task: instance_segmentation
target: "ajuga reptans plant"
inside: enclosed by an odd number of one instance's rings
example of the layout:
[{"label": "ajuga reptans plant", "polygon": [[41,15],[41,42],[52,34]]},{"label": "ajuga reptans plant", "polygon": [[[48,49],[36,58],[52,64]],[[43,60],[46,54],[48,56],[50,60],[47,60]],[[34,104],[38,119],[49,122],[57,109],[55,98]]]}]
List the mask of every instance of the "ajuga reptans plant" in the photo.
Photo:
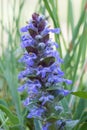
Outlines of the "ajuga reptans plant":
[{"label": "ajuga reptans plant", "polygon": [[51,39],[49,35],[49,33],[54,33],[59,34],[60,30],[59,28],[51,29],[50,28],[47,21],[44,16],[42,16],[36,13],[35,12],[32,16],[32,17],[25,27],[20,28],[22,33],[23,31],[23,34],[21,38],[21,47],[25,49],[25,51],[23,55],[24,56],[20,58],[19,62],[23,62],[25,69],[19,73],[18,78],[23,81],[23,83],[18,89],[18,91],[23,92],[24,90],[27,94],[27,96],[25,100],[23,100],[23,105],[27,108],[28,112],[27,118],[35,118],[41,121],[43,126],[42,130],[50,130],[53,126],[55,127],[52,129],[63,130],[65,127],[66,122],[65,121],[62,117],[62,113],[63,109],[60,102],[61,99],[66,96],[70,93],[69,91],[64,89],[63,86],[64,83],[69,84],[71,84],[71,81],[64,78],[64,73],[61,69],[60,66],[63,61],[60,57],[58,52],[56,48],[58,47],[58,44]]}]

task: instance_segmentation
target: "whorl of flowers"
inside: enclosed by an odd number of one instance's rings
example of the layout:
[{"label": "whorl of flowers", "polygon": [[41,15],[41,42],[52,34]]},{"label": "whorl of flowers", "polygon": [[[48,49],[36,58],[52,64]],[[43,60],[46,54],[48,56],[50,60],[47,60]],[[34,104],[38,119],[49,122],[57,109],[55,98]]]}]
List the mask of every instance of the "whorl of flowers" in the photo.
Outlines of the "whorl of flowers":
[{"label": "whorl of flowers", "polygon": [[[59,115],[61,113],[62,109],[62,108],[59,104],[59,102],[62,98],[70,93],[68,90],[63,89],[63,83],[71,84],[71,81],[64,78],[64,72],[61,70],[60,65],[63,61],[60,57],[58,51],[55,49],[59,46],[58,45],[55,41],[54,43],[49,36],[49,32],[59,34],[60,30],[59,28],[51,29],[50,28],[47,21],[44,16],[40,16],[39,14],[34,13],[32,16],[32,18],[26,26],[21,28],[21,32],[25,33],[23,34],[21,38],[21,47],[25,49],[25,52],[23,56],[19,61],[24,63],[26,65],[25,66],[24,70],[19,73],[18,78],[21,80],[23,80],[24,84],[18,88],[18,91],[22,92],[25,91],[27,92],[27,97],[23,102],[24,106],[26,106],[29,111],[29,114],[26,116],[29,118],[37,118],[44,121],[50,117],[48,116],[53,116],[54,112]],[[45,126],[47,128],[45,124],[44,129],[45,130]],[[60,120],[59,120],[60,122],[62,121]],[[49,125],[49,124],[50,123],[46,124]]]}]

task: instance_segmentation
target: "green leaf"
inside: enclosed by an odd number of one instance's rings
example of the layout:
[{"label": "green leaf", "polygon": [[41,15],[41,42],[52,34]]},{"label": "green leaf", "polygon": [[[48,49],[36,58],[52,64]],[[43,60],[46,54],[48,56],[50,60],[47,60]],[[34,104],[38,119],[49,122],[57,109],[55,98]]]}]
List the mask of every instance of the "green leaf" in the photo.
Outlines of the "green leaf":
[{"label": "green leaf", "polygon": [[[85,100],[81,98],[80,100],[79,98],[79,101],[75,107],[75,110],[73,118],[75,119],[79,119],[80,118],[82,113],[83,113],[85,107],[86,101]],[[78,112],[78,110],[79,110],[79,111]]]},{"label": "green leaf", "polygon": [[0,104],[4,105],[4,106],[8,107],[8,106],[5,100],[1,99],[0,100]]},{"label": "green leaf", "polygon": [[72,92],[70,93],[81,98],[87,99],[87,92],[79,91],[75,92]]},{"label": "green leaf", "polygon": [[66,121],[66,126],[67,130],[71,130],[73,128],[78,124],[79,120],[73,120],[69,121]]},{"label": "green leaf", "polygon": [[65,112],[71,112],[69,107],[68,106],[68,102],[66,98],[64,97],[61,101],[64,111]]},{"label": "green leaf", "polygon": [[15,125],[9,128],[9,130],[25,130],[25,128],[20,126],[19,124],[17,125]]},{"label": "green leaf", "polygon": [[67,17],[67,21],[68,27],[70,24],[72,33],[73,35],[74,26],[74,22],[73,13],[73,9],[72,0],[68,0],[68,8],[67,12],[68,10],[67,14],[68,13]]},{"label": "green leaf", "polygon": [[9,130],[19,130],[19,125],[15,125],[11,127],[10,126]]},{"label": "green leaf", "polygon": [[59,119],[57,118],[59,118],[57,114],[56,117],[54,112],[54,115],[50,115],[47,119],[46,117],[46,121],[50,122],[54,122],[55,121]]},{"label": "green leaf", "polygon": [[34,124],[35,130],[42,130],[42,126],[40,120],[34,119]]},{"label": "green leaf", "polygon": [[80,130],[87,130],[87,123],[83,123],[79,129]]},{"label": "green leaf", "polygon": [[10,110],[3,105],[0,104],[0,109],[4,112],[6,112],[4,113],[8,116],[6,117],[9,117],[10,121],[14,124],[18,124],[19,122],[18,118],[12,114]]},{"label": "green leaf", "polygon": [[[75,130],[86,130],[86,129],[82,129],[84,127],[85,128],[85,124],[84,123],[86,122],[87,119],[87,110],[84,111],[84,110],[82,114],[80,112],[81,116],[79,117],[79,122],[78,125],[75,127]],[[87,126],[87,124],[86,125]],[[77,108],[78,109],[78,108]],[[87,127],[86,127],[87,128]]]},{"label": "green leaf", "polygon": [[55,58],[51,56],[47,57],[46,57],[42,59],[39,63],[39,65],[42,65],[43,67],[43,65],[48,67],[49,66],[55,62]]},{"label": "green leaf", "polygon": [[87,119],[87,110],[83,111],[83,112],[80,118],[80,122],[85,122]]},{"label": "green leaf", "polygon": [[49,125],[49,130],[56,130],[56,125],[53,123],[50,127]]}]

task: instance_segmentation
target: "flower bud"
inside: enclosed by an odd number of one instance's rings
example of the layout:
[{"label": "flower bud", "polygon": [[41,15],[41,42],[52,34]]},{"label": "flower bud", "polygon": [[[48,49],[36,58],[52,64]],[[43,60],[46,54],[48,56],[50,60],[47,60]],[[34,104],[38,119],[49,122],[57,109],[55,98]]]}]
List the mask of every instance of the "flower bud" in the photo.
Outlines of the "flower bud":
[{"label": "flower bud", "polygon": [[38,44],[38,50],[40,50],[40,51],[44,49],[45,47],[45,43],[42,42]]}]

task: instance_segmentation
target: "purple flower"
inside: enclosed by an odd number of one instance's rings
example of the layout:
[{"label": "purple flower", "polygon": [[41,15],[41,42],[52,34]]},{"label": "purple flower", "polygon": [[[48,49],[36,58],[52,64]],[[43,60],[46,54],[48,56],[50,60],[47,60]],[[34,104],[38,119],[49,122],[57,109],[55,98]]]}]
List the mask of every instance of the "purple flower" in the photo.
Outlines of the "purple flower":
[{"label": "purple flower", "polygon": [[26,64],[26,65],[31,66],[32,66],[36,63],[34,63],[37,58],[36,54],[34,53],[25,53],[23,57],[21,58],[20,58],[19,62],[27,63]]},{"label": "purple flower", "polygon": [[65,79],[64,82],[68,84],[72,84],[72,81],[67,79]]},{"label": "purple flower", "polygon": [[53,83],[58,84],[56,83],[61,83],[65,80],[58,75],[52,74],[50,76],[49,74],[48,81],[49,83]]},{"label": "purple flower", "polygon": [[45,28],[41,33],[41,35],[46,35],[50,32],[58,34],[60,33],[60,29],[58,28],[53,29]]},{"label": "purple flower", "polygon": [[61,94],[64,96],[66,96],[71,93],[69,92],[71,91],[63,89],[59,89],[58,91],[57,89],[57,93],[60,95]]},{"label": "purple flower", "polygon": [[59,113],[64,109],[60,106],[56,105],[55,108],[55,110],[59,112]]},{"label": "purple flower", "polygon": [[37,75],[39,75],[43,78],[45,78],[46,74],[52,71],[50,69],[49,67],[39,67],[37,73]]},{"label": "purple flower", "polygon": [[37,118],[35,117],[39,118],[41,117],[41,115],[46,111],[42,108],[32,108],[30,111],[30,112],[27,117],[28,118],[35,118],[33,117]]},{"label": "purple flower", "polygon": [[22,32],[27,32],[28,30],[27,31],[27,26],[23,27],[19,30]]},{"label": "purple flower", "polygon": [[23,101],[23,105],[26,106],[28,106],[30,102],[29,99],[29,97],[27,98]]},{"label": "purple flower", "polygon": [[52,72],[60,77],[60,76],[64,76],[64,72],[61,70],[60,65],[56,62],[50,66],[50,68],[51,72]]},{"label": "purple flower", "polygon": [[65,128],[66,122],[63,120],[58,120],[58,122],[57,120],[55,124],[57,129],[61,130],[65,130]]},{"label": "purple flower", "polygon": [[17,91],[22,92],[26,89],[27,85],[26,83],[24,84],[17,89],[19,90]]},{"label": "purple flower", "polygon": [[24,79],[22,78],[28,77],[28,76],[33,74],[35,70],[31,68],[26,68],[25,70],[20,72],[18,76],[18,79]]},{"label": "purple flower", "polygon": [[43,126],[42,130],[49,130],[49,128],[51,125],[52,124],[48,122],[44,125]]},{"label": "purple flower", "polygon": [[46,102],[51,102],[54,98],[54,96],[52,95],[44,95],[40,97],[39,101],[43,102],[42,103],[43,106]]},{"label": "purple flower", "polygon": [[[55,129],[56,130],[65,130],[65,128],[66,122],[63,120],[59,120],[53,123],[51,122],[48,122],[44,125],[43,126],[42,130],[51,130],[49,129],[53,128],[53,130]],[[54,125],[54,129],[53,127]]]},{"label": "purple flower", "polygon": [[37,80],[33,81],[29,82],[31,81],[27,81],[27,84],[28,88],[27,86],[29,95],[31,93],[35,93],[33,94],[37,93],[36,94],[40,91],[37,90],[41,88],[41,85],[39,81]]},{"label": "purple flower", "polygon": [[32,46],[32,48],[35,43],[34,39],[29,35],[25,34],[27,35],[23,35],[21,39],[21,47],[24,48],[29,47],[27,46]]},{"label": "purple flower", "polygon": [[[50,36],[50,32],[52,33],[59,34],[60,30],[61,29],[57,28],[53,29],[49,28],[48,23],[44,16],[40,16],[39,14],[35,13],[32,16],[31,20],[28,22],[26,26],[21,28],[21,32],[24,32],[24,35],[22,35],[21,40],[21,47],[26,50],[25,51],[24,55],[20,58],[19,62],[20,62],[24,63],[25,67],[25,69],[19,73],[18,77],[21,81],[23,78],[24,84],[19,87],[18,90],[19,91],[21,92],[26,91],[26,92],[28,96],[23,101],[24,106],[28,108],[29,110],[28,118],[40,118],[44,120],[45,120],[50,117],[47,117],[53,113],[51,109],[52,106],[54,108],[52,109],[56,112],[59,112],[59,115],[61,110],[58,104],[58,103],[63,97],[68,95],[71,92],[62,88],[62,85],[64,82],[68,84],[71,84],[71,81],[67,79],[64,78],[64,72],[62,71],[60,66],[63,61],[60,57],[60,56],[57,50],[56,49],[58,46],[58,44],[51,39]],[[45,123],[47,124],[43,126],[43,130],[48,130],[50,125],[50,123]],[[54,100],[57,98],[55,97],[58,97],[58,101]],[[53,88],[52,89],[52,90],[49,89]],[[57,85],[57,89],[56,87]],[[50,109],[49,107],[50,105]]]}]

